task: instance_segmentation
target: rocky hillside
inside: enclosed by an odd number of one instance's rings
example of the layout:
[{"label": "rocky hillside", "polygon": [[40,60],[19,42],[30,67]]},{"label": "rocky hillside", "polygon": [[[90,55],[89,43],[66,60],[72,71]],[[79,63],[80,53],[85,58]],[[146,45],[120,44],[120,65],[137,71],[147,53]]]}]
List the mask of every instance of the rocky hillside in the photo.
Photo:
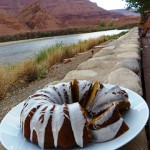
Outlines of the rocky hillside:
[{"label": "rocky hillside", "polygon": [[46,8],[44,8],[37,2],[34,3],[26,6],[25,6],[23,10],[20,12],[18,16],[19,20],[26,24],[31,30],[46,30],[55,29],[59,28],[64,27],[64,26],[61,21],[60,21],[54,17],[48,14],[47,13],[45,9]]},{"label": "rocky hillside", "polygon": [[36,1],[34,0],[0,0],[0,9],[3,9],[10,13],[14,15],[15,13],[15,15],[19,13],[22,9],[23,7]]},{"label": "rocky hillside", "polygon": [[[69,27],[78,26],[96,25],[99,23],[100,19],[109,18],[119,18],[124,16],[118,13],[111,13],[97,6],[97,4],[89,1],[89,0],[51,0],[51,3],[47,3],[47,6],[44,7],[46,7],[48,12],[58,18],[65,22]],[[44,5],[44,3],[41,4]]]},{"label": "rocky hillside", "polygon": [[[53,2],[51,3],[47,3],[47,6],[44,7],[46,7],[48,12],[59,18],[67,20],[70,19],[77,18],[81,19],[80,18],[88,19],[86,18],[98,18],[96,17],[104,18],[108,17],[113,18],[118,18],[123,17],[123,15],[116,13],[110,13],[110,12],[103,9],[97,6],[96,3],[91,2],[88,0],[54,0],[49,0]],[[45,3],[41,4],[44,5],[44,4]]]},{"label": "rocky hillside", "polygon": [[[6,33],[8,34],[12,34],[21,32],[34,31],[48,30],[64,28],[71,28],[83,26],[97,25],[102,21],[108,23],[112,20],[117,26],[118,22],[123,25],[125,23],[119,20],[125,17],[124,15],[117,12],[110,12],[101,8],[97,6],[97,4],[92,2],[88,0],[35,0],[22,0],[0,0],[0,9],[3,9],[13,15],[9,15],[5,12],[0,14],[0,34]],[[132,20],[131,18],[128,19]],[[127,17],[126,20],[127,22]]]},{"label": "rocky hillside", "polygon": [[4,10],[0,9],[0,35],[12,34],[16,34],[22,32],[22,33],[25,32],[30,31],[30,28],[26,25],[22,23],[17,19]]},{"label": "rocky hillside", "polygon": [[132,9],[128,10],[124,9],[116,9],[114,10],[110,10],[110,12],[116,12],[122,14],[126,16],[140,16],[140,14],[138,13],[133,12],[136,10]]},{"label": "rocky hillside", "polygon": [[[96,3],[91,2],[88,0],[37,0],[47,11],[56,17],[60,18],[64,18],[68,19],[74,17],[87,18],[96,17],[100,17],[104,18],[107,17],[111,17],[115,18],[122,17],[123,15],[116,13],[111,13],[97,6]],[[35,2],[35,0],[1,0],[0,3],[0,8],[3,9],[4,9],[12,13],[13,14],[17,14],[21,11],[23,7],[27,5]]]}]

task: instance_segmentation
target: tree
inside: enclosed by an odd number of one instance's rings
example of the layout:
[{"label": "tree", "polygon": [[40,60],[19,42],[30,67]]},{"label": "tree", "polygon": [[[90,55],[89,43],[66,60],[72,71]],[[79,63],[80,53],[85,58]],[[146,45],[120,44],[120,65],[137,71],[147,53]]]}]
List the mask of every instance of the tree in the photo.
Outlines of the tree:
[{"label": "tree", "polygon": [[136,9],[136,12],[138,12],[142,14],[144,13],[144,11],[150,10],[150,0],[125,0],[127,3],[127,9],[134,8]]}]

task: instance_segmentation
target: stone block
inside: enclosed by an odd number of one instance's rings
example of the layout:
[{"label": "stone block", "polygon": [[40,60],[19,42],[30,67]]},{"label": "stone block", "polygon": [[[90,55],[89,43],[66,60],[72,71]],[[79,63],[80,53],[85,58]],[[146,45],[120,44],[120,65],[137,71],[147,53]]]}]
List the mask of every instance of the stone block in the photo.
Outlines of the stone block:
[{"label": "stone block", "polygon": [[139,63],[136,59],[130,58],[131,59],[126,59],[122,61],[120,61],[117,65],[123,68],[127,68],[131,70],[137,74],[138,72],[139,74],[140,68]]},{"label": "stone block", "polygon": [[108,77],[108,84],[110,84],[122,86],[131,90],[132,90],[140,95],[142,95],[141,81],[139,77],[132,71],[126,68],[121,68],[119,69],[118,69],[110,73]]},{"label": "stone block", "polygon": [[102,51],[100,50],[99,52],[93,55],[93,57],[99,57],[107,55],[111,55],[116,54],[112,51]]},{"label": "stone block", "polygon": [[117,55],[117,58],[124,58],[122,59],[127,58],[133,58],[139,60],[140,58],[137,52],[132,52],[134,51],[130,52],[125,52]]},{"label": "stone block", "polygon": [[88,80],[92,78],[94,78],[98,76],[97,72],[90,70],[72,70],[74,71],[70,71],[65,77],[62,81],[70,81],[75,79],[82,80]]}]

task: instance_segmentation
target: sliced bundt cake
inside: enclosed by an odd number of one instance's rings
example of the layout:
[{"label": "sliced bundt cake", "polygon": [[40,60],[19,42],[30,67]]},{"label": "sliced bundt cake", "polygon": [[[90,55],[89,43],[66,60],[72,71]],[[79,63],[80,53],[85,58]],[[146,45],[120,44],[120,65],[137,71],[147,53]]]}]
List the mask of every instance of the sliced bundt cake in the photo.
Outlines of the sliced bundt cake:
[{"label": "sliced bundt cake", "polygon": [[[94,84],[85,80],[81,80],[77,81],[76,78],[73,82],[61,83],[54,85],[50,85],[43,89],[39,90],[32,95],[25,101],[24,106],[21,112],[20,119],[21,128],[23,129],[23,134],[26,139],[31,141],[37,144],[42,148],[59,147],[66,148],[74,146],[78,146],[82,147],[86,144],[91,141],[91,135],[90,137],[89,126],[93,137],[94,141],[105,141],[110,140],[120,135],[128,129],[128,127],[125,123],[121,117],[119,113],[118,108],[121,110],[127,109],[131,106],[128,100],[128,94],[124,91],[120,89],[120,87],[116,86],[110,89],[105,88],[103,84],[98,82],[98,81]],[[99,116],[88,123],[86,115],[88,114],[91,117]],[[110,137],[106,134],[110,131]],[[115,129],[112,132],[111,128]],[[115,105],[111,106],[113,102]],[[99,114],[103,114],[100,117]]]}]

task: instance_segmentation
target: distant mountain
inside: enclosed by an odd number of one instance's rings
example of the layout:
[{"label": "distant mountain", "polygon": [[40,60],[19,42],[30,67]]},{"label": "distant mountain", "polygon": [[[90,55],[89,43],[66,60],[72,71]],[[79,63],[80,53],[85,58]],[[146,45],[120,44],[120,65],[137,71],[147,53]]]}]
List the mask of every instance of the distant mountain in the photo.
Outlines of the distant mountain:
[{"label": "distant mountain", "polygon": [[[117,18],[125,17],[122,14],[114,12],[110,12],[101,8],[97,6],[97,4],[92,2],[88,0],[36,0],[41,6],[43,9],[44,7],[48,15],[49,16],[53,16],[56,20],[56,18],[63,23],[65,27],[83,26],[96,25],[100,23],[98,22],[102,19],[106,19]],[[11,14],[18,15],[18,13],[22,14],[28,14],[27,12],[25,13],[21,12],[24,6],[25,8],[27,4],[28,6],[36,1],[34,0],[0,0],[0,8],[3,9],[4,9],[11,13]],[[39,15],[36,15],[36,19],[37,17]]]},{"label": "distant mountain", "polygon": [[[80,17],[78,16],[86,18],[93,17],[101,17],[103,18],[108,17],[119,18],[123,16],[123,15],[116,13],[111,13],[97,6],[97,4],[92,2],[88,0],[36,0],[38,2],[45,8],[46,8],[46,11],[59,18],[60,18]],[[35,2],[35,0],[4,0],[0,0],[0,9],[4,9],[13,14],[18,14],[22,9],[25,6]]]},{"label": "distant mountain", "polygon": [[[48,5],[45,6],[48,13],[51,14],[57,18],[60,19],[65,22],[67,26],[83,26],[94,25],[98,25],[100,20],[102,19],[111,18],[119,18],[124,17],[124,15],[117,13],[112,13],[97,6],[97,4],[92,2],[88,0],[49,0],[52,1],[46,4]],[[45,1],[41,1],[41,5],[45,5],[43,2]]]},{"label": "distant mountain", "polygon": [[23,9],[18,15],[19,20],[26,24],[31,30],[44,30],[57,29],[63,27],[64,27],[64,26],[61,21],[60,21],[54,17],[50,15],[48,15],[45,9],[46,8],[44,8],[37,2],[34,3],[26,6]]},{"label": "distant mountain", "polygon": [[4,10],[0,9],[0,35],[12,34],[16,34],[21,32],[21,33],[30,31],[30,28],[26,25],[25,24],[20,22],[18,19],[11,15],[7,12]]},{"label": "distant mountain", "polygon": [[[117,25],[123,25],[125,20],[127,23],[128,19],[129,19],[131,23],[137,22],[138,18],[136,18],[132,19],[132,17],[123,19],[127,13],[123,13],[123,10],[112,12],[113,11],[108,11],[104,9],[97,6],[97,4],[92,2],[88,0],[34,0],[0,0],[0,9],[5,9],[0,11],[0,34],[4,34],[5,33],[10,34],[26,32],[31,31],[36,31],[47,30],[67,28],[69,27],[73,28],[75,27],[97,25],[101,22],[105,22],[108,24],[112,21]],[[119,20],[122,19],[121,21]]]},{"label": "distant mountain", "polygon": [[[78,18],[86,18],[84,19],[91,18],[97,18],[95,17],[104,18],[119,18],[124,16],[118,13],[111,13],[108,11],[101,8],[97,6],[97,4],[92,2],[88,0],[54,0],[50,0],[51,2],[52,3],[47,3],[47,6],[45,6],[48,12],[59,18],[69,19]],[[43,4],[41,3],[43,6],[44,4],[43,2]]]},{"label": "distant mountain", "polygon": [[136,10],[132,9],[128,10],[124,9],[117,9],[115,10],[108,10],[111,12],[116,12],[122,14],[126,16],[140,16],[140,14],[138,13],[133,12]]}]

